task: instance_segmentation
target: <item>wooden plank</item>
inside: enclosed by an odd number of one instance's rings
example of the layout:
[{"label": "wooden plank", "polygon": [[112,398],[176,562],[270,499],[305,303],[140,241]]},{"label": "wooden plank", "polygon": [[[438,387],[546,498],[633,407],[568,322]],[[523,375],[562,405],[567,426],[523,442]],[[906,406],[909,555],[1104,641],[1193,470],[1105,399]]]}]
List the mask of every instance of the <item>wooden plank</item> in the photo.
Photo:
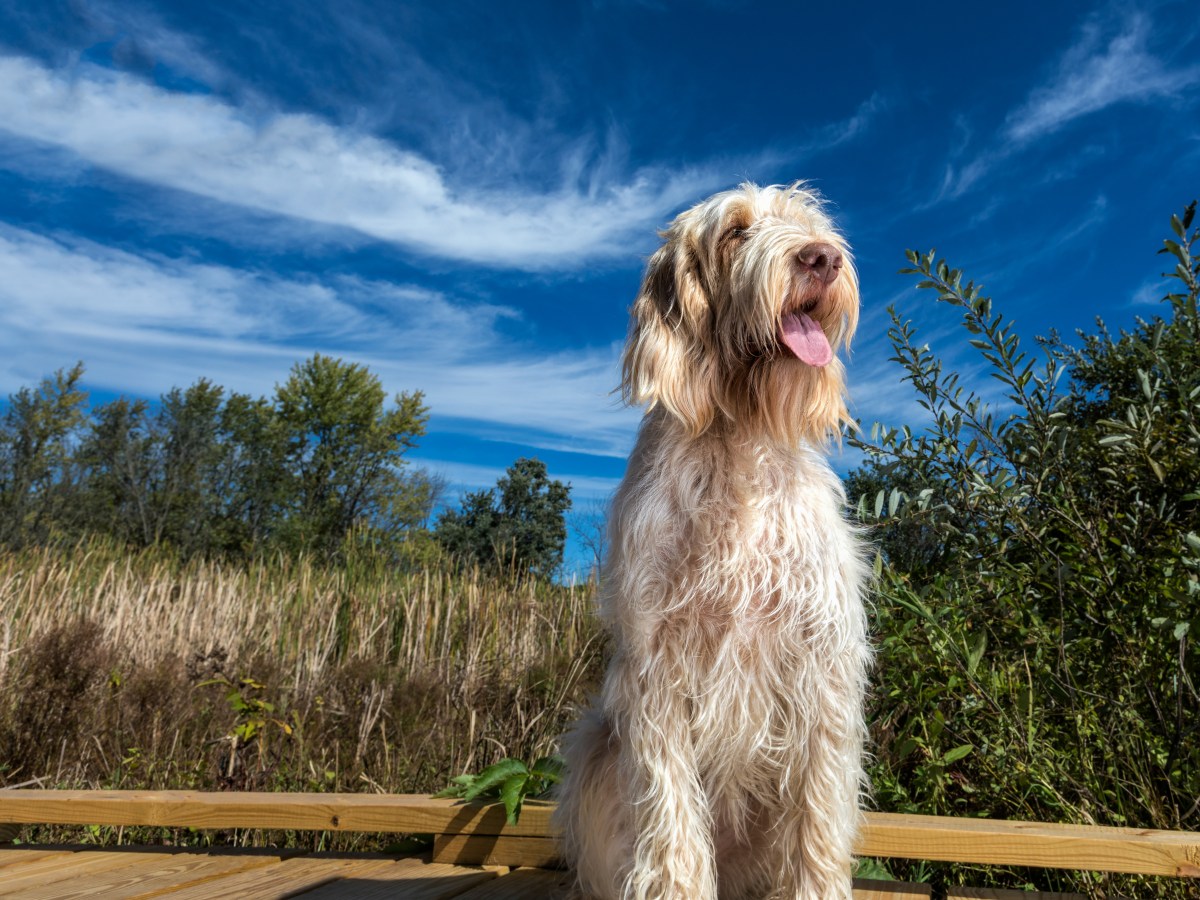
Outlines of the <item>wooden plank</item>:
[{"label": "wooden plank", "polygon": [[200,851],[177,853],[164,860],[159,854],[145,854],[151,863],[145,866],[125,867],[102,873],[84,873],[62,881],[15,890],[4,889],[5,900],[72,900],[79,898],[103,896],[104,900],[129,900],[152,897],[166,890],[174,890],[253,868],[279,862],[283,858],[277,853],[261,853],[211,854]]},{"label": "wooden plank", "polygon": [[520,868],[505,876],[458,895],[458,900],[535,900],[559,900],[568,896],[570,884],[570,879],[565,873],[532,868]]},{"label": "wooden plank", "polygon": [[853,885],[853,900],[919,900],[919,898],[930,898],[932,894],[931,887],[926,884],[867,879],[855,879]]},{"label": "wooden plank", "polygon": [[1027,822],[873,813],[868,813],[855,849],[859,855],[964,862],[1193,877],[1200,877],[1200,834],[1092,826],[1078,826]]},{"label": "wooden plank", "polygon": [[90,877],[107,871],[144,865],[146,857],[152,855],[157,856],[165,863],[171,854],[157,849],[143,853],[120,850],[96,851],[81,851],[49,857],[17,867],[12,871],[3,873],[4,893],[16,892],[22,889],[57,883],[80,876]]},{"label": "wooden plank", "polygon": [[[40,877],[19,887],[5,879],[3,893],[5,900],[20,897],[29,900],[54,900],[67,895],[78,896],[81,889],[85,896],[96,896],[98,892],[91,886],[104,883],[115,877],[118,883],[132,881],[151,876],[164,867],[177,865],[180,859],[195,854],[165,854],[154,852],[102,851],[88,856],[95,860],[106,860],[114,865],[95,862],[51,873],[51,877]],[[66,871],[68,877],[59,877]]]},{"label": "wooden plank", "polygon": [[[117,792],[10,790],[0,792],[0,822],[322,830],[551,837],[550,803],[527,802],[518,825],[507,825],[499,804],[464,804],[414,795],[158,792]],[[1192,833],[876,813],[867,813],[856,850],[860,855],[1179,876],[1200,877],[1200,835]]]},{"label": "wooden plank", "polygon": [[1074,893],[1027,891],[1013,889],[993,888],[968,888],[950,888],[946,896],[946,900],[1087,900],[1085,895]]},{"label": "wooden plank", "polygon": [[[52,856],[63,856],[71,851],[59,848],[29,848],[3,847],[0,850],[0,870]],[[5,872],[4,876],[12,873]]]},{"label": "wooden plank", "polygon": [[280,900],[346,877],[364,878],[383,868],[396,865],[394,860],[347,858],[320,858],[299,857],[191,885],[157,894],[166,900]]},{"label": "wooden plank", "polygon": [[436,862],[464,865],[500,865],[514,867],[555,868],[559,863],[559,853],[556,839],[545,837],[519,837],[457,834],[453,835],[435,835],[432,859]]},{"label": "wooden plank", "polygon": [[399,860],[392,868],[381,869],[367,876],[353,874],[299,895],[306,900],[426,900],[445,900],[459,896],[477,886],[495,880],[496,872],[426,862],[415,859]]},{"label": "wooden plank", "polygon": [[208,828],[245,828],[416,833],[468,833],[549,836],[551,803],[526,802],[518,825],[507,825],[503,808],[498,804],[461,804],[456,801],[417,795],[158,791],[82,791],[16,790],[0,792],[0,823],[153,826]]}]

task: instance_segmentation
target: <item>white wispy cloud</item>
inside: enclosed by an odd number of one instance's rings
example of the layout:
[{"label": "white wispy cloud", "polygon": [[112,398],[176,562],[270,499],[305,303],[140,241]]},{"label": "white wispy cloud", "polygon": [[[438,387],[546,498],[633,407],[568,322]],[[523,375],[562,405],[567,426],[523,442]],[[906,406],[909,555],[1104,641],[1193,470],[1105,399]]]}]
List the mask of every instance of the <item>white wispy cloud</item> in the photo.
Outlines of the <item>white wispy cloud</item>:
[{"label": "white wispy cloud", "polygon": [[69,73],[20,57],[0,57],[0,128],[26,139],[67,149],[92,164],[130,177],[232,204],[358,231],[430,256],[507,267],[534,269],[578,266],[589,259],[630,253],[631,235],[638,246],[677,207],[722,183],[717,173],[697,168],[642,168],[620,181],[569,183],[547,193],[494,187],[485,192],[451,186],[435,162],[374,136],[335,126],[312,115],[255,111],[205,94],[168,91],[128,74],[82,63]]},{"label": "white wispy cloud", "polygon": [[[1076,40],[1053,65],[1053,74],[1043,83],[1033,87],[1020,105],[1010,111],[992,141],[968,158],[960,141],[951,152],[938,193],[928,206],[960,198],[1021,157],[1033,145],[1083,117],[1122,103],[1194,103],[1194,89],[1200,85],[1200,64],[1172,66],[1169,60],[1151,50],[1154,25],[1145,13],[1134,12],[1118,20],[1095,16],[1083,24]],[[1103,147],[1087,146],[1075,158],[1056,165],[1052,172],[1035,176],[1042,183],[1054,177],[1071,177],[1081,165],[1103,154]]]},{"label": "white wispy cloud", "polygon": [[1132,102],[1143,103],[1177,98],[1180,92],[1200,83],[1200,65],[1195,64],[1173,69],[1158,55],[1150,50],[1151,22],[1144,13],[1133,13],[1122,22],[1119,32],[1109,38],[1101,21],[1094,19],[1084,25],[1077,41],[1066,51],[1049,81],[1033,90],[1024,104],[1009,114],[1004,134],[1010,141],[1027,142],[1054,132],[1076,119],[1119,103]]},{"label": "white wispy cloud", "polygon": [[351,278],[304,280],[156,256],[133,254],[69,236],[48,236],[0,225],[0,329],[8,349],[0,366],[0,391],[7,393],[38,380],[50,368],[85,360],[91,385],[143,397],[207,377],[233,390],[268,395],[294,362],[320,351],[370,366],[390,391],[422,389],[436,416],[480,423],[511,440],[615,456],[627,453],[636,425],[636,413],[616,407],[609,392],[617,379],[617,346],[602,346],[543,353],[501,334],[496,323],[517,315],[509,308],[486,303],[465,303],[424,288]]}]

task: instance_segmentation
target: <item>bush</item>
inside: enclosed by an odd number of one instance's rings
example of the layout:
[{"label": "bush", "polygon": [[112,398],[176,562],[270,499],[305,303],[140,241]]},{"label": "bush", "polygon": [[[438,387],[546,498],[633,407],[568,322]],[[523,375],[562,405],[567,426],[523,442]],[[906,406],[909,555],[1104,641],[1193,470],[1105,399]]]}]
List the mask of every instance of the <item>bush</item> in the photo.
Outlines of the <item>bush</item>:
[{"label": "bush", "polygon": [[[878,755],[872,775],[877,803],[888,810],[1197,830],[1200,824],[1200,681],[1193,632],[1200,624],[1200,324],[1193,202],[1163,248],[1176,261],[1164,314],[1113,337],[1102,324],[1075,349],[1051,334],[1035,359],[977,286],[932,254],[908,254],[920,286],[961,311],[962,325],[1003,389],[1004,398],[988,403],[920,343],[912,326],[891,309],[894,354],[931,418],[925,430],[874,428],[870,439],[851,440],[867,454],[867,463],[847,479],[863,520],[873,524],[881,545],[876,629],[880,644],[872,719]],[[1183,887],[1161,884],[1164,897]]]}]

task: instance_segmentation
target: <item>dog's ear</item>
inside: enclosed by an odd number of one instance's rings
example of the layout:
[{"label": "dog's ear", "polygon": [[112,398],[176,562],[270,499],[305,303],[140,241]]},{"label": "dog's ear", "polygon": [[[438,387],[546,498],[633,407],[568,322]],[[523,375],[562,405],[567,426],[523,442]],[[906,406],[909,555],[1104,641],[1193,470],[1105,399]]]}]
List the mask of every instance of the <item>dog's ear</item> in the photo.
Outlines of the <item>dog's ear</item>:
[{"label": "dog's ear", "polygon": [[650,257],[639,294],[633,306],[631,327],[622,362],[622,393],[626,401],[634,404],[661,405],[684,424],[694,437],[706,430],[714,416],[713,354],[711,345],[711,306],[699,280],[696,261],[678,233],[669,233],[667,242]]}]

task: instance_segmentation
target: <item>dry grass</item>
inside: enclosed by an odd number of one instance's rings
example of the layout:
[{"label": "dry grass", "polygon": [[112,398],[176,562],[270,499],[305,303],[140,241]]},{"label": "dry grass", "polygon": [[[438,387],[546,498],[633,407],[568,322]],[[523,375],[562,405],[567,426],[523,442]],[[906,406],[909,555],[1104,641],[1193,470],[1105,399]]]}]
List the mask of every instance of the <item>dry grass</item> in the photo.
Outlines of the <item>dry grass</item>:
[{"label": "dry grass", "polygon": [[40,549],[0,558],[0,783],[105,788],[158,788],[431,791],[453,775],[479,768],[507,755],[530,758],[546,752],[600,672],[601,639],[590,610],[591,588],[510,583],[478,572],[460,575],[434,570],[400,573],[378,558],[362,557],[337,570],[285,558],[241,568],[208,563],[182,564],[157,551],[131,554],[97,542],[68,549]]}]

